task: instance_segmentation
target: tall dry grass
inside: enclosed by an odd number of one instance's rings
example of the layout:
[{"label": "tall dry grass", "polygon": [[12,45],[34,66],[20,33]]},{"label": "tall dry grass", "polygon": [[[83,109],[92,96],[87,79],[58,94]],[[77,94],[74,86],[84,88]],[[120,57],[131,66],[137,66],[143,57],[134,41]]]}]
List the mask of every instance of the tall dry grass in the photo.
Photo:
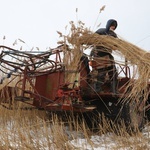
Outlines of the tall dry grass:
[{"label": "tall dry grass", "polygon": [[[71,116],[66,116],[65,121],[59,116],[55,114],[51,114],[51,118],[45,111],[40,111],[35,109],[31,110],[20,110],[22,109],[12,110],[5,109],[2,107],[0,107],[0,120],[1,124],[0,129],[0,149],[15,150],[15,149],[24,150],[35,149],[39,150],[40,149],[44,150],[48,149],[53,150],[84,150],[89,147],[93,148],[101,148],[105,146],[106,148],[113,142],[112,148],[110,149],[116,150],[120,148],[124,149],[125,147],[132,148],[141,149],[139,148],[149,149],[148,141],[149,143],[149,138],[140,133],[129,135],[124,126],[125,125],[119,126],[114,125],[103,116],[103,120],[101,124],[96,128],[99,129],[94,132],[88,127],[84,120],[76,121],[75,119],[71,119]],[[82,144],[81,143],[85,138],[86,143]],[[96,139],[94,142],[92,139],[94,136]]]}]

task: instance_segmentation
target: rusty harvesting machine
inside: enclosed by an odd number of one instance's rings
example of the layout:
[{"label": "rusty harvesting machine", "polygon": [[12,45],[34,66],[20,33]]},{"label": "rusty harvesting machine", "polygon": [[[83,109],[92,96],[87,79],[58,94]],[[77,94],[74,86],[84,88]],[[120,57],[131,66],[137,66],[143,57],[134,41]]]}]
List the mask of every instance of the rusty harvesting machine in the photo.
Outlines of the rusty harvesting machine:
[{"label": "rusty harvesting machine", "polygon": [[[1,105],[6,106],[6,104],[9,104],[9,108],[12,106],[14,101],[22,102],[34,107],[40,110],[43,109],[49,112],[61,113],[65,112],[77,114],[79,113],[86,114],[94,113],[95,112],[102,113],[109,118],[116,120],[123,119],[129,126],[129,124],[133,127],[139,128],[143,127],[144,120],[147,115],[148,117],[149,101],[149,93],[147,96],[143,96],[145,91],[140,95],[138,100],[131,100],[130,97],[133,97],[130,91],[134,90],[134,85],[137,79],[133,79],[131,73],[131,69],[128,65],[127,59],[125,59],[123,64],[116,63],[117,67],[117,81],[113,81],[109,79],[107,75],[101,85],[102,90],[98,91],[95,88],[96,79],[97,75],[97,70],[96,68],[107,63],[107,60],[90,60],[86,53],[81,53],[80,58],[75,57],[72,63],[71,60],[72,54],[68,55],[64,54],[64,46],[68,53],[70,49],[65,45],[61,45],[56,48],[45,51],[28,51],[18,50],[5,46],[0,46],[1,54],[0,53],[1,79],[1,92],[0,90],[1,98]],[[74,68],[75,62],[78,58],[78,62]],[[67,56],[67,62],[63,61]],[[147,86],[149,92],[149,83]],[[130,101],[126,101],[127,98]],[[9,80],[6,82],[4,81]]]}]

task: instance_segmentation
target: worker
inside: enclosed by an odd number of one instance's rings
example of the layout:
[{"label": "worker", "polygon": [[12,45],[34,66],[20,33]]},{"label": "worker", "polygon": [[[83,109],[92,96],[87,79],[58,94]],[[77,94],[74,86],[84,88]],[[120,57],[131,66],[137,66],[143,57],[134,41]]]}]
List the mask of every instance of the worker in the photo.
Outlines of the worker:
[{"label": "worker", "polygon": [[[114,58],[112,54],[112,50],[104,47],[105,46],[97,46],[93,48],[90,55],[97,61],[98,58],[100,61],[105,60],[107,60],[107,65],[102,65],[98,68],[97,69],[98,73],[97,77],[97,81],[95,87],[97,92],[102,91],[103,91],[102,86],[105,80],[106,74],[108,74],[110,81],[111,88],[111,92],[116,93],[117,93],[116,87],[117,85],[117,72],[114,61]],[[99,34],[100,35],[109,35],[115,38],[117,38],[117,34],[113,31],[117,28],[117,21],[113,19],[111,19],[107,21],[106,28],[102,28],[98,29],[95,33]],[[100,63],[103,64],[104,64],[104,61]]]}]

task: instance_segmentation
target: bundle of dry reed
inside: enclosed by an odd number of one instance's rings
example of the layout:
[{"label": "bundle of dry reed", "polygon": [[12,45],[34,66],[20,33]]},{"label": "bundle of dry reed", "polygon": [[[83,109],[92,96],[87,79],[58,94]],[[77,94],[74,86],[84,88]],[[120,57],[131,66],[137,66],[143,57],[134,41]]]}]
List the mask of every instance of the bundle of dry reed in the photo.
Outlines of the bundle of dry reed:
[{"label": "bundle of dry reed", "polygon": [[[64,53],[66,53],[71,56],[68,64],[68,61],[67,64],[67,68],[71,67],[77,69],[76,67],[78,66],[80,58],[84,51],[87,47],[94,46],[102,46],[106,48],[119,51],[132,65],[136,65],[137,67],[137,71],[136,76],[138,73],[138,77],[137,80],[130,80],[133,81],[129,83],[129,86],[133,88],[128,91],[128,95],[126,99],[135,99],[139,100],[142,97],[143,100],[147,100],[149,92],[148,86],[150,75],[150,53],[149,53],[133,44],[118,38],[116,38],[106,35],[99,35],[95,33],[92,32],[86,28],[84,28],[84,24],[80,22],[78,27],[75,26],[73,22],[71,22],[71,30],[69,35],[67,36],[63,36],[65,40],[60,42],[62,44],[67,44],[73,48],[69,51],[64,49]],[[66,57],[63,58],[66,59]],[[135,77],[134,75],[133,78]]]},{"label": "bundle of dry reed", "polygon": [[[123,56],[133,65],[136,65],[137,67],[137,71],[138,77],[133,83],[132,79],[129,85],[130,86],[132,86],[132,88],[130,92],[128,94],[128,98],[131,97],[129,98],[139,99],[141,96],[142,95],[144,100],[146,100],[149,93],[148,86],[149,81],[150,77],[150,53],[149,53],[138,47],[126,41],[116,38],[110,37],[112,36],[93,34],[85,34],[84,32],[83,36],[81,36],[79,40],[81,44],[83,43],[93,45],[103,46],[109,49],[116,50],[120,51]],[[134,75],[133,78],[135,77]],[[133,74],[135,74],[134,72]]]}]

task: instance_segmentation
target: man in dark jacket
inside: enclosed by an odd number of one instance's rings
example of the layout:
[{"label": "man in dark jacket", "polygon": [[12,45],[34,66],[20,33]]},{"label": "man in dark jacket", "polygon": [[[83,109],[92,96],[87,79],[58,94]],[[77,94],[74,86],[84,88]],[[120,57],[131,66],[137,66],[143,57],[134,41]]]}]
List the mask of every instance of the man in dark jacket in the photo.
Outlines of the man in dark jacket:
[{"label": "man in dark jacket", "polygon": [[[100,91],[104,90],[102,88],[102,84],[104,83],[106,74],[107,72],[110,80],[111,86],[111,92],[115,93],[117,92],[116,88],[117,84],[117,73],[114,61],[114,58],[111,53],[112,53],[112,50],[109,49],[102,46],[96,46],[91,52],[91,57],[92,55],[95,59],[98,58],[109,58],[110,62],[109,60],[109,65],[108,65],[104,67],[99,67],[101,68],[97,69],[98,73],[96,87],[96,91]],[[102,35],[109,35],[115,37],[113,38],[117,38],[117,36],[115,32],[114,31],[117,27],[117,21],[113,19],[111,19],[107,21],[106,28],[101,28],[96,31],[97,34]]]}]

